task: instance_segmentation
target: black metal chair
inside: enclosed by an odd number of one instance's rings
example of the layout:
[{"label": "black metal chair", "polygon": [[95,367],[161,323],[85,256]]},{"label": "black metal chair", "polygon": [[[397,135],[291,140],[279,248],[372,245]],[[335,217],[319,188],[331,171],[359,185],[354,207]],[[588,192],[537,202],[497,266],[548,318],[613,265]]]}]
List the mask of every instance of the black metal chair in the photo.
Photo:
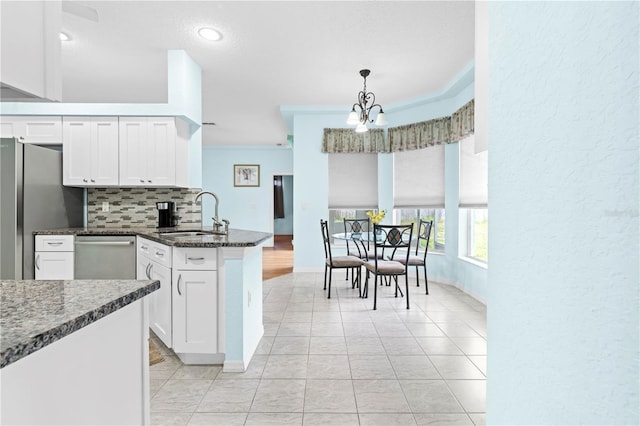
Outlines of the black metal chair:
[{"label": "black metal chair", "polygon": [[[350,233],[353,240],[354,236],[357,240],[359,235],[365,234],[365,235],[371,231],[371,223],[369,218],[358,218],[354,219],[343,219],[345,234]],[[368,240],[364,246],[367,253],[361,253],[361,247],[358,247],[354,242],[351,246],[348,239],[347,242],[347,254],[350,255],[365,258],[370,248]]]},{"label": "black metal chair", "polygon": [[[375,255],[368,238],[369,233],[372,231],[370,218],[343,219],[345,234],[350,234],[352,243],[347,238],[347,255],[355,256],[365,260],[370,258],[372,259]],[[348,271],[347,269],[346,278],[348,281]],[[359,239],[362,244],[356,243]]]},{"label": "black metal chair", "polygon": [[324,290],[327,290],[327,271],[329,271],[328,290],[328,299],[331,295],[332,269],[351,269],[352,273],[356,273],[357,277],[353,283],[352,288],[354,288],[357,284],[359,295],[361,295],[361,288],[360,284],[361,274],[361,266],[363,265],[364,261],[358,257],[349,255],[345,256],[332,256],[331,250],[330,239],[327,221],[321,219],[320,221],[325,253],[324,284]]},{"label": "black metal chair", "polygon": [[[406,265],[411,266],[415,266],[416,270],[416,283],[419,288],[419,267],[422,266],[424,271],[426,294],[429,294],[428,289],[428,283],[426,261],[433,221],[429,221],[419,220],[418,235],[416,245],[415,254],[409,254]],[[389,259],[403,263],[405,262],[405,255],[397,255]],[[421,254],[419,250],[424,247],[424,252]]]},{"label": "black metal chair", "polygon": [[[405,278],[407,309],[410,308],[407,267],[413,228],[413,224],[407,225],[375,225],[374,227],[374,233],[376,236],[374,244],[374,255],[373,259],[368,259],[364,264],[367,271],[366,276],[365,283],[363,287],[363,297],[368,296],[368,283],[370,274],[374,274],[374,302],[373,309],[376,310],[377,306],[377,300],[378,276],[382,286],[382,278],[389,279],[393,279],[395,286],[395,297],[398,297],[398,291],[403,292],[399,289],[398,282],[398,276],[404,276]],[[389,258],[397,258],[404,257],[404,262],[393,260],[385,260],[385,252],[390,253]]]}]

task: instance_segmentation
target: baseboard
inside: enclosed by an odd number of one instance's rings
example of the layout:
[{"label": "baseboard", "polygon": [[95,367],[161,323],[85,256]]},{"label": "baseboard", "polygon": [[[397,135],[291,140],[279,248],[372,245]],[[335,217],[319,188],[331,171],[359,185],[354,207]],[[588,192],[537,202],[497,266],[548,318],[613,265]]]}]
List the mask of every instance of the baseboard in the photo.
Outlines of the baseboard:
[{"label": "baseboard", "polygon": [[318,268],[310,267],[295,267],[295,265],[293,271],[294,273],[298,272],[309,273],[313,273],[320,272],[320,273],[324,272],[324,271],[323,267]]},{"label": "baseboard", "polygon": [[475,299],[486,306],[486,301],[482,298],[473,292],[466,288],[456,281],[447,279],[433,278],[429,277],[429,282],[434,282],[439,284],[448,285],[456,288]]},{"label": "baseboard", "polygon": [[241,373],[246,371],[244,361],[240,360],[236,360],[238,361],[225,361],[223,365],[223,372],[237,372]]},{"label": "baseboard", "polygon": [[176,353],[177,357],[186,365],[200,365],[215,364],[219,365],[224,363],[225,355],[221,353],[217,354],[194,354]]}]

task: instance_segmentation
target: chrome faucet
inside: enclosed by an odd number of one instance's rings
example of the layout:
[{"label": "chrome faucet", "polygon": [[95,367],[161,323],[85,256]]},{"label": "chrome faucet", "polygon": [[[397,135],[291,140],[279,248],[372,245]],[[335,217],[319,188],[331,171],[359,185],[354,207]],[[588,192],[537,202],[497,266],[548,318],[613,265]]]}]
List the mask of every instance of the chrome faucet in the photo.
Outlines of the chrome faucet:
[{"label": "chrome faucet", "polygon": [[208,191],[202,191],[197,193],[195,197],[195,202],[197,202],[202,195],[205,194],[211,195],[215,200],[215,216],[211,219],[213,219],[213,229],[218,232],[223,225],[225,229],[223,233],[228,234],[229,221],[223,218],[221,222],[218,214],[218,209],[219,201],[218,197],[215,193]]}]

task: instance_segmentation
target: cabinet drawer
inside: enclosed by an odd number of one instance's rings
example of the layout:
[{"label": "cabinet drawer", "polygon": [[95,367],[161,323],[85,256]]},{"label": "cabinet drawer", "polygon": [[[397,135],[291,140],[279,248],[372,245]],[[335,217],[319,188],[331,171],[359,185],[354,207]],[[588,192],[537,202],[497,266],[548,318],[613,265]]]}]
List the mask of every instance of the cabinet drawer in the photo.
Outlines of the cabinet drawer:
[{"label": "cabinet drawer", "polygon": [[137,253],[148,258],[149,259],[159,263],[164,266],[171,268],[172,253],[171,248],[172,247],[139,237],[137,239]]},{"label": "cabinet drawer", "polygon": [[173,261],[173,268],[180,270],[217,270],[217,249],[213,248],[184,248],[174,248]]},{"label": "cabinet drawer", "polygon": [[74,252],[74,235],[36,235],[35,242],[35,251],[54,252]]},{"label": "cabinet drawer", "polygon": [[155,243],[149,240],[139,237],[138,236],[136,240],[137,249],[137,253],[139,256],[142,255],[148,257],[150,257],[151,250],[153,246]]}]

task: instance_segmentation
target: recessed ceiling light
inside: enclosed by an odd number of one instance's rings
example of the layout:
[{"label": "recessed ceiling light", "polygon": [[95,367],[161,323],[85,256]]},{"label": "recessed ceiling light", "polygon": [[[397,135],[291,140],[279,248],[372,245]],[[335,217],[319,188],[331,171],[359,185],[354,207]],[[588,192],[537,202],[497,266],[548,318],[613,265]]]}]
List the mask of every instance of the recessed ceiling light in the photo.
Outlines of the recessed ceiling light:
[{"label": "recessed ceiling light", "polygon": [[198,30],[199,35],[203,38],[210,41],[218,41],[222,39],[222,35],[219,31],[212,28],[205,27]]},{"label": "recessed ceiling light", "polygon": [[71,40],[71,37],[67,34],[63,32],[60,32],[59,37],[61,41],[67,41]]}]

